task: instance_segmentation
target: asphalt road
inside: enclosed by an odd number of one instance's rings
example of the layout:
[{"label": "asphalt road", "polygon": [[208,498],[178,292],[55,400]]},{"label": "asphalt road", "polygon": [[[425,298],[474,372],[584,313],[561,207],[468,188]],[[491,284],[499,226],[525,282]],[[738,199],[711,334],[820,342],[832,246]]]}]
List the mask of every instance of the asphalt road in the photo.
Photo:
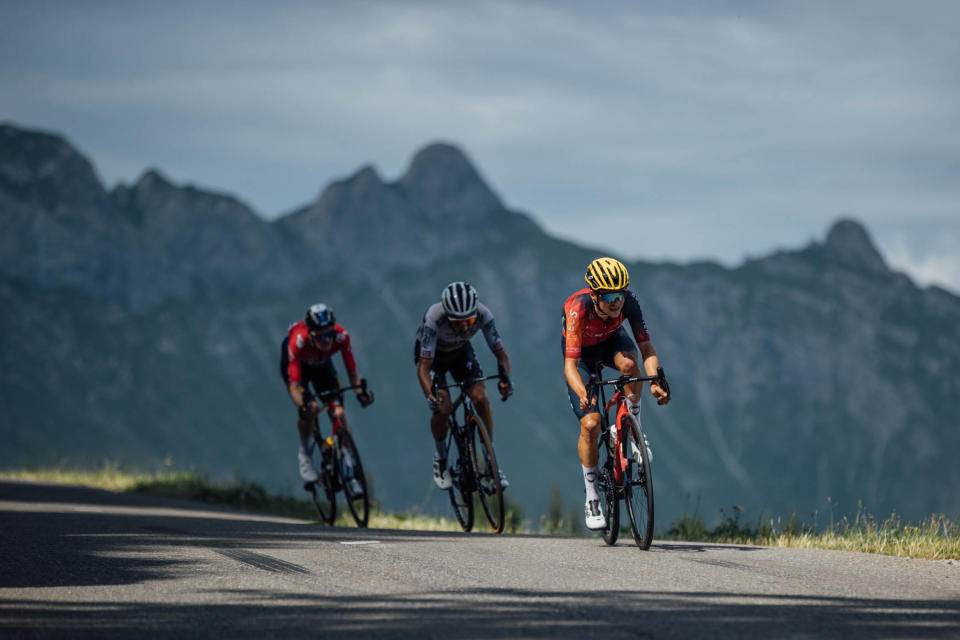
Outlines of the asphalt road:
[{"label": "asphalt road", "polygon": [[286,519],[246,515],[180,501],[80,488],[5,482],[0,485],[0,637],[193,637],[562,638],[960,638],[960,564],[842,552],[680,543],[658,543],[643,553],[626,540],[609,548],[598,538],[565,538],[330,528]]}]

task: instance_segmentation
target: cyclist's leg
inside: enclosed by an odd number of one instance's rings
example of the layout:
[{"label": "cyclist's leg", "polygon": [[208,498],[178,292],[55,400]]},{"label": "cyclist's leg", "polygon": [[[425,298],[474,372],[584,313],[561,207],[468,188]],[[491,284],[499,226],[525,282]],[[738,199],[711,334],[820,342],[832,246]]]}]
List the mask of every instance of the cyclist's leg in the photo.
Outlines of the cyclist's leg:
[{"label": "cyclist's leg", "polygon": [[[571,408],[579,420],[580,426],[580,432],[578,440],[578,456],[582,466],[587,502],[599,499],[596,486],[598,471],[597,467],[599,458],[598,443],[601,426],[599,409],[595,406],[584,412],[580,407],[579,398],[568,383],[567,388]],[[588,383],[592,361],[581,360],[578,366],[578,371],[585,385]]]},{"label": "cyclist's leg", "polygon": [[[447,435],[449,428],[448,420],[452,412],[452,406],[448,390],[437,390],[437,413],[433,414],[430,419],[431,432],[434,440],[435,450],[433,458],[433,478],[436,485],[443,490],[449,488],[452,480],[447,465]],[[443,352],[439,352],[431,365],[430,376],[441,385],[446,385],[446,372],[449,359]]]},{"label": "cyclist's leg", "polygon": [[[639,365],[638,351],[633,341],[627,334],[626,330],[621,326],[620,330],[610,340],[614,343],[616,351],[613,356],[613,366],[623,375],[634,377],[643,375]],[[628,410],[635,416],[639,416],[639,411],[643,382],[630,383],[625,387]]]},{"label": "cyclist's leg", "polygon": [[[301,417],[298,410],[297,417],[297,427],[300,444],[297,455],[299,472],[302,479],[306,482],[314,482],[317,478],[317,473],[310,456],[312,449],[312,421]],[[288,369],[289,362],[288,347],[289,337],[284,337],[281,346],[280,371],[286,389],[294,402],[293,393],[290,389]]]},{"label": "cyclist's leg", "polygon": [[[458,382],[468,379],[483,377],[484,373],[471,344],[469,342],[457,351],[457,356],[450,369],[451,374]],[[493,421],[491,407],[484,383],[477,383],[466,389],[478,416],[487,428],[487,434],[492,443],[493,437]]]},{"label": "cyclist's leg", "polygon": [[[440,443],[445,440],[448,429],[448,419],[452,411],[452,405],[449,392],[445,388],[437,391],[437,412],[431,416],[430,425],[435,442]],[[430,377],[441,385],[447,384],[446,373],[450,369],[451,355],[446,352],[437,352],[430,369]],[[438,443],[438,453],[440,448]]]}]

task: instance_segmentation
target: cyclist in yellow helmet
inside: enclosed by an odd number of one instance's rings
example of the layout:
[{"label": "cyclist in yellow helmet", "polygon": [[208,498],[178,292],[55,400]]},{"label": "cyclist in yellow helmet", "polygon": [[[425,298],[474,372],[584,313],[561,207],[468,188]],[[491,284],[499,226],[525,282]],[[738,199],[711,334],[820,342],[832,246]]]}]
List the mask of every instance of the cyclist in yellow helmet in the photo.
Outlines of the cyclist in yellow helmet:
[{"label": "cyclist in yellow helmet", "polygon": [[[585,519],[587,528],[593,530],[603,529],[606,525],[597,490],[598,438],[600,431],[600,416],[595,399],[589,399],[586,385],[592,368],[599,362],[628,376],[641,376],[640,362],[647,375],[656,375],[659,360],[650,338],[637,297],[627,289],[630,282],[628,271],[621,261],[610,257],[594,259],[588,266],[585,275],[586,287],[572,294],[563,305],[563,333],[564,371],[572,409],[579,419],[581,428],[578,451],[583,471],[586,492]],[[642,382],[626,385],[628,409],[639,419]],[[670,398],[669,393],[654,382],[649,388],[659,404],[667,404]],[[623,327],[624,320],[629,320],[633,335],[633,341]]]}]

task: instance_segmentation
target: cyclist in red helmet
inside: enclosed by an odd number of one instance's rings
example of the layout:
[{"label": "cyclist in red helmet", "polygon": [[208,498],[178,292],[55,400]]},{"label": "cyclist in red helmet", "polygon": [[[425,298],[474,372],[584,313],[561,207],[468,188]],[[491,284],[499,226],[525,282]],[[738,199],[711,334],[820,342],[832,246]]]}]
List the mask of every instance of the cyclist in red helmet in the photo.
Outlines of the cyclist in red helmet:
[{"label": "cyclist in red helmet", "polygon": [[[564,370],[571,407],[579,419],[581,428],[578,450],[583,472],[586,493],[585,520],[588,529],[597,530],[606,528],[606,521],[601,509],[596,483],[598,472],[600,417],[595,398],[589,399],[586,387],[591,367],[599,361],[627,376],[640,376],[640,361],[647,375],[655,375],[660,362],[652,343],[637,299],[627,288],[630,282],[626,267],[615,258],[603,257],[590,263],[584,276],[588,287],[573,293],[564,303],[563,332]],[[628,409],[639,419],[642,382],[626,385]],[[670,395],[654,382],[649,388],[659,404],[668,404]],[[624,320],[629,320],[634,340],[629,337],[623,326]]]},{"label": "cyclist in red helmet", "polygon": [[[316,392],[341,388],[331,357],[337,352],[341,353],[351,385],[360,385],[362,381],[352,352],[349,333],[336,322],[333,309],[325,304],[317,303],[308,308],[304,319],[291,325],[282,343],[281,373],[291,398],[298,410],[297,426],[301,443],[298,453],[298,463],[300,475],[305,482],[315,482],[319,476],[307,452],[311,447],[310,427],[320,407],[315,400],[307,402],[304,395],[308,385],[312,384]],[[361,406],[369,406],[373,401],[372,391],[357,389],[356,393]],[[337,403],[336,410],[341,420],[345,422],[343,408]],[[355,493],[361,493],[359,483]]]}]

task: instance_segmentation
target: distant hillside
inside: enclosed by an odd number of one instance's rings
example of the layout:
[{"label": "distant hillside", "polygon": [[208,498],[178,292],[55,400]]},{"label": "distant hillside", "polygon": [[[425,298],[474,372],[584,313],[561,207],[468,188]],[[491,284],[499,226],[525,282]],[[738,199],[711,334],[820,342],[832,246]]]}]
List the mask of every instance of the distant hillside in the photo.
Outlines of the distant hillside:
[{"label": "distant hillside", "polygon": [[[236,475],[277,488],[296,487],[294,413],[278,375],[279,344],[287,326],[314,300],[329,301],[353,336],[359,363],[378,395],[371,409],[347,404],[378,497],[389,508],[447,509],[445,499],[430,487],[428,416],[414,378],[411,342],[421,314],[450,279],[469,279],[495,313],[514,365],[517,396],[495,406],[497,451],[513,483],[509,491],[532,517],[544,510],[552,484],[563,487],[571,506],[581,501],[582,483],[575,448],[578,428],[565,397],[559,348],[560,306],[567,295],[582,286],[583,267],[596,252],[549,236],[526,215],[508,210],[463,153],[451,144],[433,144],[419,151],[400,180],[387,183],[370,167],[328,185],[318,200],[275,222],[268,223],[237,198],[171,182],[152,169],[133,184],[105,190],[87,159],[61,136],[0,124],[0,335],[2,340],[0,466],[44,465],[59,461],[98,464],[104,457],[151,468],[168,461],[220,476]],[[633,283],[676,397],[668,407],[644,406],[644,421],[653,445],[658,515],[662,523],[697,505],[704,516],[732,504],[807,514],[832,504],[836,514],[855,511],[858,499],[879,515],[894,509],[910,518],[936,511],[960,516],[960,467],[953,459],[960,446],[960,298],[937,288],[921,288],[887,267],[861,224],[842,219],[818,243],[747,262],[734,270],[715,264],[629,263]],[[492,358],[478,342],[480,360],[492,369]]]}]

